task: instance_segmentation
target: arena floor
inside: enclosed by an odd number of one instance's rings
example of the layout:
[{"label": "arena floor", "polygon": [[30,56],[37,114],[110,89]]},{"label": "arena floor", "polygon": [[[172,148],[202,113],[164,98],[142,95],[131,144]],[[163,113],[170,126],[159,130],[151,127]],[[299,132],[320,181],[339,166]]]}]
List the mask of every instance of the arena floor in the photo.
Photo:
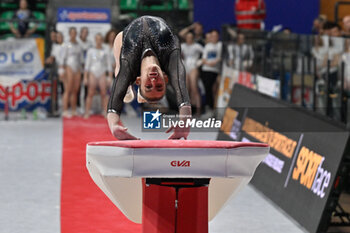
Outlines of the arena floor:
[{"label": "arena floor", "polygon": [[[21,121],[0,121],[0,157],[1,161],[0,166],[0,233],[60,233],[60,196],[62,149],[63,123],[61,119],[47,119],[42,121],[25,120]],[[277,232],[292,233],[306,232],[299,225],[286,215],[250,185],[245,188],[234,198],[210,224],[210,233],[231,233],[252,232],[273,233]],[[167,139],[167,134],[141,133],[139,119],[135,117],[123,117],[124,122],[131,132],[143,139]],[[192,133],[189,139],[216,140],[216,133]],[[80,224],[94,224],[86,222]]]}]

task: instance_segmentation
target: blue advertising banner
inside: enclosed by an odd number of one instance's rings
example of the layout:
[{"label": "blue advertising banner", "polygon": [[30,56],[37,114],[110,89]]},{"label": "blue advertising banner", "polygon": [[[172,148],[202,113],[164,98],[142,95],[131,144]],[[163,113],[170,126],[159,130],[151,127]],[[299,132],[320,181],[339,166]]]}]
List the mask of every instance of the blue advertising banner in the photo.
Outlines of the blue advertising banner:
[{"label": "blue advertising banner", "polygon": [[74,23],[82,23],[86,22],[91,23],[110,23],[111,17],[110,9],[106,8],[96,8],[98,9],[90,8],[59,8],[57,12],[57,22]]}]

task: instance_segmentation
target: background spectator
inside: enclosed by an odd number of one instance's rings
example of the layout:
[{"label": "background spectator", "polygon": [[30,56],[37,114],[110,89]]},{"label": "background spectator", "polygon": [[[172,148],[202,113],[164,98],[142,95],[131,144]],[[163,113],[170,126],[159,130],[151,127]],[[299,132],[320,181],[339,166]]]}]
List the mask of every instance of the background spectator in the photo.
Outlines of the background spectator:
[{"label": "background spectator", "polygon": [[348,15],[344,17],[343,20],[343,36],[348,37],[350,37],[350,15]]},{"label": "background spectator", "polygon": [[235,3],[235,12],[237,23],[238,28],[251,29],[263,29],[262,25],[264,20],[266,16],[265,4],[264,0],[236,0]]},{"label": "background spectator", "polygon": [[345,41],[345,50],[343,56],[342,54],[342,59],[345,64],[344,82],[344,88],[348,97],[350,97],[350,39],[347,38]]},{"label": "background spectator", "polygon": [[115,60],[113,51],[113,47],[115,38],[118,33],[118,31],[116,29],[112,28],[106,33],[104,41],[105,43],[105,47],[107,51],[109,58],[111,61],[111,67],[113,74],[115,70]]},{"label": "background spectator", "polygon": [[80,30],[78,41],[79,44],[82,49],[84,54],[84,59],[86,56],[87,52],[89,48],[93,47],[93,43],[89,40],[88,39],[89,31],[87,27],[82,27]]},{"label": "background spectator", "polygon": [[49,51],[49,55],[50,54],[47,58],[45,62],[47,64],[53,64],[54,62],[54,56],[52,56],[52,51],[54,46],[57,42],[57,32],[54,30],[53,29],[50,33],[50,42],[47,44],[50,44],[50,47],[46,49],[50,50]]},{"label": "background spectator", "polygon": [[[69,29],[69,34],[70,38],[69,42],[65,43],[62,58],[63,62],[62,63],[65,67],[66,77],[67,81],[66,84],[68,84],[64,87],[63,102],[63,116],[66,117],[76,116],[77,114],[76,107],[77,109],[77,102],[78,92],[80,87],[81,73],[82,66],[84,58],[83,55],[83,51],[77,41],[77,29],[73,27]],[[68,104],[69,102],[71,107],[72,113],[68,112]]]},{"label": "background spectator", "polygon": [[325,64],[327,64],[328,55],[327,57],[328,50],[326,46],[324,44],[323,39],[321,35],[318,35],[314,36],[313,46],[311,52],[311,53],[314,58],[316,62],[316,73],[317,79],[315,84],[316,98],[316,106],[319,111],[322,111],[325,107],[326,100],[325,97],[325,80],[323,79],[325,74],[326,74],[326,69]]},{"label": "background spectator", "polygon": [[312,33],[315,34],[322,34],[323,30],[323,26],[325,22],[325,19],[321,17],[316,18],[313,22]]},{"label": "background spectator", "polygon": [[96,88],[99,87],[99,91],[101,96],[102,108],[104,116],[107,110],[107,104],[108,100],[106,92],[107,92],[107,85],[106,72],[109,72],[109,77],[111,80],[112,76],[111,61],[108,53],[103,47],[103,37],[100,33],[95,36],[95,47],[88,50],[85,64],[84,81],[84,85],[88,86],[88,95],[86,99],[85,110],[84,118],[89,118],[92,101],[92,99],[95,93]]},{"label": "background spectator", "polygon": [[219,40],[219,32],[216,30],[212,30],[208,36],[208,42],[205,46],[203,52],[203,63],[201,77],[205,88],[206,96],[206,105],[212,110],[214,106],[214,101],[213,88],[216,82],[218,75],[220,71],[220,67],[222,48],[222,44]]},{"label": "background spectator", "polygon": [[33,34],[36,30],[36,24],[33,24],[33,27],[29,28],[30,20],[34,18],[33,17],[32,12],[28,9],[28,5],[27,0],[20,0],[19,4],[19,8],[14,15],[13,18],[16,22],[18,26],[15,28],[14,24],[10,24],[10,29],[14,35],[18,38],[28,37]]},{"label": "background spectator", "polygon": [[245,71],[249,69],[252,66],[254,57],[254,53],[252,47],[252,46],[245,44],[245,38],[244,34],[240,33],[238,33],[237,38],[237,43],[228,45],[227,49],[228,49],[229,58],[230,66],[231,66],[240,71]]},{"label": "background spectator", "polygon": [[53,60],[56,64],[58,70],[57,71],[59,79],[62,82],[64,82],[64,75],[65,71],[63,67],[63,63],[62,59],[64,47],[64,38],[62,33],[61,32],[57,32],[56,35],[56,43],[55,43],[52,45],[51,56]]},{"label": "background spectator", "polygon": [[329,21],[328,21],[323,24],[323,34],[334,37],[338,37],[341,36],[341,26],[340,28],[339,24]]},{"label": "background spectator", "polygon": [[45,57],[47,57],[47,58],[51,56],[51,52],[53,44],[56,43],[56,35],[57,31],[54,29],[53,29],[50,31],[49,40],[46,44],[45,42]]},{"label": "background spectator", "polygon": [[184,41],[186,38],[186,36],[188,32],[193,32],[194,34],[194,40],[195,42],[201,44],[203,47],[205,43],[203,36],[203,26],[201,23],[197,22],[196,22],[181,30],[179,33],[180,39],[181,37]]},{"label": "background spectator", "polygon": [[200,115],[201,105],[201,97],[199,92],[198,81],[199,72],[198,71],[198,62],[203,51],[203,47],[198,43],[194,42],[194,35],[191,31],[186,34],[186,42],[181,44],[181,48],[185,66],[186,72],[186,76],[187,88],[190,95],[191,101],[196,110],[196,115]]},{"label": "background spectator", "polygon": [[[87,52],[92,46],[93,48],[93,43],[88,39],[89,31],[90,30],[86,27],[81,27],[79,35],[78,40],[77,40],[83,52],[84,59],[82,65],[84,66],[85,61]],[[80,107],[82,107],[82,103],[86,103],[85,102],[87,95],[88,89],[86,85],[82,85],[82,88],[79,88],[78,93],[77,105]],[[81,96],[82,89],[83,89],[83,96]],[[81,100],[82,99],[84,100]]]}]

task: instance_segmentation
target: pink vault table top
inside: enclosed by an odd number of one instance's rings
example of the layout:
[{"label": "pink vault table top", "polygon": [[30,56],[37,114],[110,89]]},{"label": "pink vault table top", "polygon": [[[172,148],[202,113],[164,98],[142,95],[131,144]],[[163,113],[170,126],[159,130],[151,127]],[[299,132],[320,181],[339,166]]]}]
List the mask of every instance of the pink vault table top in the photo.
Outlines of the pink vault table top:
[{"label": "pink vault table top", "polygon": [[125,140],[123,141],[118,141],[92,142],[88,143],[88,146],[105,146],[131,148],[229,148],[250,147],[268,147],[268,144],[258,143],[247,143],[243,142],[223,141],[217,141],[195,140]]}]

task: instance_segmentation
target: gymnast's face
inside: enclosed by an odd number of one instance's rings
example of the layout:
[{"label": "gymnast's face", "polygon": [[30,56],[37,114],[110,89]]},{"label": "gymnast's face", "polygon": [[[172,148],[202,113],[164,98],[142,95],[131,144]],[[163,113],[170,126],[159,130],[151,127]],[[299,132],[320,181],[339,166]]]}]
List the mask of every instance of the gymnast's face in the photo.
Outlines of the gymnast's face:
[{"label": "gymnast's face", "polygon": [[168,78],[166,74],[162,72],[161,68],[157,65],[153,64],[140,71],[141,72],[141,76],[137,78],[136,83],[137,84],[139,85],[141,94],[147,101],[152,102],[160,100],[165,94],[166,90],[166,85],[168,81]]}]

